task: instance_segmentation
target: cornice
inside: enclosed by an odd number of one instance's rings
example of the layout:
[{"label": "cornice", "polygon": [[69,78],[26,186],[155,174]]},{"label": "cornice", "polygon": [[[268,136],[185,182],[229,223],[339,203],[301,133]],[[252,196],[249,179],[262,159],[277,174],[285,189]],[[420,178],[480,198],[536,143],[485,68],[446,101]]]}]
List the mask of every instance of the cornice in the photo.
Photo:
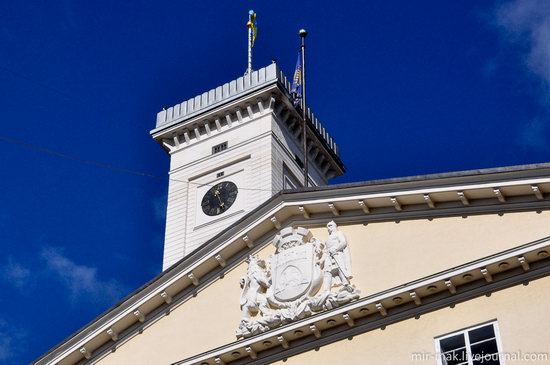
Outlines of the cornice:
[{"label": "cornice", "polygon": [[[215,136],[234,130],[270,114],[298,143],[302,138],[302,125],[301,118],[296,109],[291,103],[281,85],[277,83],[268,83],[260,87],[250,90],[249,94],[243,95],[238,99],[227,101],[223,104],[201,112],[200,114],[151,132],[154,138],[169,155],[204,142]],[[313,165],[318,166],[322,173],[330,178],[344,174],[345,168],[338,154],[338,147],[331,137],[315,116],[311,114],[308,124],[308,137],[309,155]]]},{"label": "cornice", "polygon": [[169,108],[165,108],[157,114],[156,129],[152,133],[189,119],[226,103],[237,100],[257,90],[280,81],[287,83],[286,79],[276,64],[272,64],[244,76],[240,77],[214,89],[210,90],[181,103]]},{"label": "cornice", "polygon": [[[289,81],[275,63],[244,76],[169,108],[158,113],[157,118],[156,128],[150,132],[153,137],[169,154],[202,139],[209,137],[212,132],[222,132],[234,124],[242,124],[246,118],[252,119],[254,114],[264,115],[266,111],[271,111],[282,119],[295,133],[295,138],[299,137],[301,130],[295,120],[303,120],[291,101],[290,92],[291,86]],[[319,146],[318,151],[327,151],[330,158],[321,159],[324,153],[320,155],[318,163],[330,166],[334,169],[334,176],[341,175],[345,169],[339,155],[339,147],[319,120],[311,110],[307,108],[307,115],[308,137],[314,144]],[[316,151],[309,150],[313,155]],[[275,100],[279,104],[275,107]],[[294,128],[295,123],[298,127]]]},{"label": "cornice", "polygon": [[245,340],[238,341],[196,356],[174,363],[174,365],[253,364],[266,364],[337,341],[410,318],[417,317],[423,314],[516,285],[550,275],[550,237],[513,249],[509,250],[372,295],[333,310],[325,312]]},{"label": "cornice", "polygon": [[[462,177],[455,177],[410,181],[384,185],[370,184],[313,189],[278,194],[197,249],[66,340],[38,360],[33,364],[57,364],[69,356],[78,356],[85,362],[93,362],[112,351],[195,295],[242,262],[245,257],[267,245],[280,227],[303,225],[310,227],[323,224],[331,218],[342,225],[353,223],[367,223],[381,221],[398,221],[406,219],[421,219],[450,216],[465,216],[476,214],[503,214],[522,211],[540,211],[550,209],[550,200],[546,194],[550,192],[550,175],[546,168],[541,171],[533,170],[510,173]],[[459,191],[468,198],[467,205],[460,197]],[[499,199],[494,189],[498,189],[505,200]],[[114,329],[117,334],[116,339],[108,333]],[[427,194],[432,201],[431,206],[425,199]],[[393,199],[400,203],[398,208]],[[85,354],[79,351],[85,348]],[[140,316],[134,313],[139,310]]]}]

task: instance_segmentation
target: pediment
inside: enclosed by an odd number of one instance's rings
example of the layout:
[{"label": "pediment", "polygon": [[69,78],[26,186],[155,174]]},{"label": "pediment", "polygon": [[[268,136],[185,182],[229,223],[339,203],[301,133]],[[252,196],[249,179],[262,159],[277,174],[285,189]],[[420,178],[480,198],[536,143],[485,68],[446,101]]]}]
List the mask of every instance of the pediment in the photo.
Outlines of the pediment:
[{"label": "pediment", "polygon": [[[279,194],[215,237],[135,292],[40,359],[36,364],[74,364],[93,360],[97,363],[117,363],[114,359],[126,353],[145,354],[151,338],[170,343],[171,348],[178,346],[170,356],[171,361],[191,364],[270,360],[333,341],[427,310],[431,310],[524,280],[548,273],[549,240],[540,238],[550,236],[550,228],[546,228],[550,203],[543,194],[550,191],[550,175],[546,169],[527,170],[494,172],[478,175],[450,176],[316,188]],[[306,316],[296,312],[294,317],[237,340],[235,334],[243,315],[238,302],[243,294],[238,282],[247,274],[250,256],[263,260],[278,254],[279,247],[272,245],[285,232],[295,235],[301,229],[308,230],[299,246],[308,246],[309,253],[315,253],[313,237],[325,245],[329,236],[326,225],[333,219],[345,236],[351,251],[352,277],[349,284],[360,294],[329,307],[322,303]],[[302,289],[280,294],[279,299],[305,302],[323,293],[321,286],[313,292],[309,283]],[[204,349],[193,347],[193,336],[207,341]],[[332,272],[336,275],[347,268],[337,267]],[[331,292],[337,294],[340,289],[336,285]],[[307,265],[317,265],[314,258]]]}]

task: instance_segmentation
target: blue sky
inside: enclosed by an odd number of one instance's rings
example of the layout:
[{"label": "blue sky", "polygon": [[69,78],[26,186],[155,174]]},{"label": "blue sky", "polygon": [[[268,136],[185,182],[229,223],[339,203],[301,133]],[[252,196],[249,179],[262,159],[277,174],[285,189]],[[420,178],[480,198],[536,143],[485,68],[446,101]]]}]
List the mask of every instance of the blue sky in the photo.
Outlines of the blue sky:
[{"label": "blue sky", "polygon": [[274,57],[289,77],[292,73],[299,43],[297,29],[308,28],[308,102],[339,144],[348,173],[333,183],[550,161],[550,108],[550,2],[543,0],[477,1],[381,1],[377,2],[321,1],[195,1],[177,2],[67,1],[0,1],[0,245],[0,364],[18,364],[30,362],[161,271],[167,184],[168,157],[149,136],[158,111],[240,76],[246,68],[246,21],[249,8],[257,10],[259,33],[255,49],[255,66],[266,66]]}]

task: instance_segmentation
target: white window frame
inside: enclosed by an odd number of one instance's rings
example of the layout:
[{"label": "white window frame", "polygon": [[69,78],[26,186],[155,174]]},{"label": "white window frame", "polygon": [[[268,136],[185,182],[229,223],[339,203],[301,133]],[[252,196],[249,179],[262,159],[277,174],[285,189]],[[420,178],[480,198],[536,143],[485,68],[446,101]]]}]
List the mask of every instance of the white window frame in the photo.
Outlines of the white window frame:
[{"label": "white window frame", "polygon": [[[473,365],[473,361],[472,356],[470,340],[468,332],[485,326],[492,325],[494,330],[498,353],[503,353],[502,341],[501,340],[500,332],[497,320],[492,321],[486,322],[481,324],[470,327],[454,332],[440,336],[435,338],[435,343],[437,363],[439,365],[446,365],[443,360],[442,356],[443,352],[440,345],[440,341],[444,339],[456,336],[462,334],[464,337],[467,356],[467,361],[460,364],[469,365]],[[506,365],[504,357],[498,359],[501,365]]]},{"label": "white window frame", "polygon": [[298,181],[299,181],[289,168],[284,162],[283,164],[283,190],[296,189],[302,186]]}]

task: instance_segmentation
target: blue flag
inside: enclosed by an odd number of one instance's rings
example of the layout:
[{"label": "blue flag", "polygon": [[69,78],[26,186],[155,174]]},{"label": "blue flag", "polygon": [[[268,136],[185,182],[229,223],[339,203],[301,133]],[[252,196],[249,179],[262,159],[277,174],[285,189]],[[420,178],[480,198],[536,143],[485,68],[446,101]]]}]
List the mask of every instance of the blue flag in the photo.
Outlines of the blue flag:
[{"label": "blue flag", "polygon": [[292,86],[290,91],[293,99],[293,103],[295,107],[301,104],[302,96],[302,70],[301,57],[301,53],[299,53],[293,78]]}]

